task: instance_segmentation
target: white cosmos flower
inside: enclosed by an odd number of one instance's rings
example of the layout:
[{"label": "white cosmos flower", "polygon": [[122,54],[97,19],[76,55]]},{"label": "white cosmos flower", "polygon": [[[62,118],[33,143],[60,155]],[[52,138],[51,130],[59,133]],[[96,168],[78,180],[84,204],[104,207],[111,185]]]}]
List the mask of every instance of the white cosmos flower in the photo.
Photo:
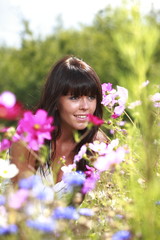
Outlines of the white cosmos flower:
[{"label": "white cosmos flower", "polygon": [[8,160],[0,159],[0,177],[5,178],[12,178],[18,174],[19,173],[19,169],[17,168],[15,164],[10,164],[10,162]]}]

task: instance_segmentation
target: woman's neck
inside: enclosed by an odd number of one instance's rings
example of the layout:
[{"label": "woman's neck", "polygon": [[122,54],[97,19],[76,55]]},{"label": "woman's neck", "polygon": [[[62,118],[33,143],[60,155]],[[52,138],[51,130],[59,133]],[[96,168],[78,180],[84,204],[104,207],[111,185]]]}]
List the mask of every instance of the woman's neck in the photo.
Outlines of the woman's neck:
[{"label": "woman's neck", "polygon": [[74,130],[70,129],[66,127],[62,127],[61,130],[61,134],[57,140],[58,141],[62,143],[69,143],[70,142],[75,143],[74,136]]},{"label": "woman's neck", "polygon": [[[76,143],[74,140],[73,134],[70,133],[65,131],[65,134],[63,131],[60,137],[56,140],[56,152],[54,158],[53,160],[52,158],[52,163],[53,171],[57,177],[56,182],[57,182],[61,181],[63,174],[61,167],[64,165],[68,165],[73,163],[74,154],[74,150]],[[52,144],[52,149],[54,152],[54,144]]]}]

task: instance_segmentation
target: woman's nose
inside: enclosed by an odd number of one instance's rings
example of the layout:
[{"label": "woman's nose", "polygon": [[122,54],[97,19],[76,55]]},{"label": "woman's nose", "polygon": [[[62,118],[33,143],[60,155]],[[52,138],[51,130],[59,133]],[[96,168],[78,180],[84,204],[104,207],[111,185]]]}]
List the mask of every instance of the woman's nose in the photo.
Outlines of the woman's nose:
[{"label": "woman's nose", "polygon": [[80,109],[82,109],[87,110],[89,107],[89,103],[87,97],[83,96],[80,98]]}]

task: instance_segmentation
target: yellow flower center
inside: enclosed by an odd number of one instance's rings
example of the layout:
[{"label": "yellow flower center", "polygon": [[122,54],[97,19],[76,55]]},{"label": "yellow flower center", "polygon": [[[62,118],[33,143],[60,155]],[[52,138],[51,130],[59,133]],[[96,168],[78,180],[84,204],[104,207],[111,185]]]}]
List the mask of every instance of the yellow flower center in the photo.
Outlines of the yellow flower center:
[{"label": "yellow flower center", "polygon": [[42,127],[38,124],[35,124],[34,127],[34,129],[38,130]]}]

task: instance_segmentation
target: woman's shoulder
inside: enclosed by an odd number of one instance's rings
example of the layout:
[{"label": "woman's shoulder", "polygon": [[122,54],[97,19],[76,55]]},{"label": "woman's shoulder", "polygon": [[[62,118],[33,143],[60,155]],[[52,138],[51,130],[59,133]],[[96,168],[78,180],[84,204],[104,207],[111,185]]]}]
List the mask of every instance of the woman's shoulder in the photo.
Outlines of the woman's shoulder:
[{"label": "woman's shoulder", "polygon": [[98,131],[95,136],[94,139],[94,141],[96,141],[108,143],[110,142],[108,137],[107,136],[102,130],[98,130]]}]

